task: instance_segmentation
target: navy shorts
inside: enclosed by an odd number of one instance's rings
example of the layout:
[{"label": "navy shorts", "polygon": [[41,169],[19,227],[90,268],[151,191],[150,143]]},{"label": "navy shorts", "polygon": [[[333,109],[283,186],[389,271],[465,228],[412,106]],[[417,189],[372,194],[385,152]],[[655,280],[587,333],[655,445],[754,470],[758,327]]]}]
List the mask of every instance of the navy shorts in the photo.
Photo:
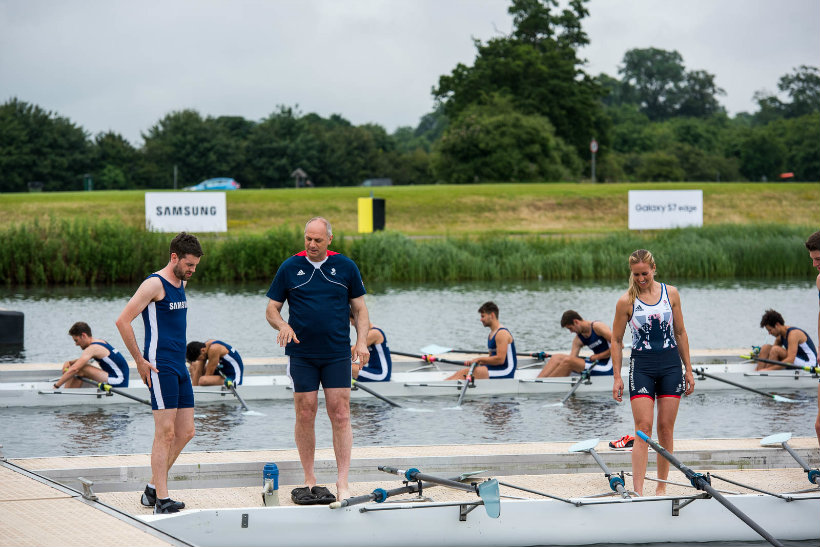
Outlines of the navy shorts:
[{"label": "navy shorts", "polygon": [[187,368],[161,364],[154,364],[159,369],[158,373],[151,371],[151,381],[152,385],[149,389],[151,396],[151,404],[153,410],[188,408],[194,408],[194,397],[191,379]]},{"label": "navy shorts", "polygon": [[323,388],[351,388],[352,382],[352,365],[350,356],[342,357],[320,358],[310,357],[288,356],[287,374],[292,381],[294,392],[307,392],[318,391],[320,383]]},{"label": "navy shorts", "polygon": [[639,397],[648,397],[654,399],[662,397],[671,397],[680,398],[684,391],[684,372],[678,351],[676,349],[658,354],[633,354],[630,359],[629,382],[630,400]]}]

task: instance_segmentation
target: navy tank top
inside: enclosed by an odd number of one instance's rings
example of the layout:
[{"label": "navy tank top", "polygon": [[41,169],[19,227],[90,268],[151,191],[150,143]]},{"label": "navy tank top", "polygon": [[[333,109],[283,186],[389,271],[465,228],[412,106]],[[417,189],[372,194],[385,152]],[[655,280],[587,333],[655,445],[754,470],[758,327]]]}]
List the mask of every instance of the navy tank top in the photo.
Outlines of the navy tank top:
[{"label": "navy tank top", "polygon": [[157,273],[148,277],[157,277],[161,280],[165,293],[163,300],[151,302],[142,312],[145,330],[145,342],[143,354],[144,358],[158,367],[163,366],[172,366],[185,370],[186,344],[186,326],[187,302],[183,283],[177,288]]},{"label": "navy tank top", "polygon": [[129,380],[129,367],[124,357],[118,351],[105,341],[101,342],[92,342],[91,345],[99,345],[110,351],[106,357],[94,359],[109,376],[108,383],[113,386],[127,387]]}]

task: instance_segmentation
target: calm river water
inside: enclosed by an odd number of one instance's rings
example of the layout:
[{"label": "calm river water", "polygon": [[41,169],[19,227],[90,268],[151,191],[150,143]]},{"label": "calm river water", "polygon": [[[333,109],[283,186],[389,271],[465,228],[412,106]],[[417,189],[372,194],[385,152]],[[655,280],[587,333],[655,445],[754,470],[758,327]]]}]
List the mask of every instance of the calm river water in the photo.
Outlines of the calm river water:
[{"label": "calm river water", "polygon": [[[372,321],[386,331],[390,348],[413,353],[429,343],[469,350],[486,348],[487,330],[481,326],[476,310],[484,301],[493,300],[500,306],[500,321],[512,331],[519,351],[568,350],[573,336],[559,326],[562,312],[573,308],[586,318],[611,323],[616,300],[626,287],[626,282],[532,282],[463,283],[414,285],[370,284],[366,298]],[[760,317],[767,308],[777,309],[789,324],[799,326],[816,337],[818,297],[812,280],[778,282],[766,281],[670,282],[679,288],[687,331],[692,349],[743,348],[764,343],[768,336],[759,326]],[[88,321],[95,335],[124,350],[114,322],[136,287],[83,287],[7,290],[0,294],[0,307],[25,312],[25,347],[2,356],[5,362],[62,362],[79,354],[67,332],[73,321]],[[275,334],[264,318],[267,284],[216,286],[204,286],[193,281],[188,285],[188,339],[220,338],[235,346],[244,357],[265,357],[285,355],[275,343]],[[133,322],[139,341],[142,337],[142,322],[139,318]]]}]

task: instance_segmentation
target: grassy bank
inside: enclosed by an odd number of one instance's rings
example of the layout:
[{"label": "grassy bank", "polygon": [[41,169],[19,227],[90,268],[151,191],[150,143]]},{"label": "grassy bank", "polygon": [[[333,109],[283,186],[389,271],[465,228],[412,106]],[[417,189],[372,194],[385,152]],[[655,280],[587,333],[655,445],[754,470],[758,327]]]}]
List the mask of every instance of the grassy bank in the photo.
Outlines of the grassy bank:
[{"label": "grassy bank", "polygon": [[[630,189],[702,189],[704,194],[704,226],[711,226],[729,223],[748,225],[767,223],[805,226],[818,224],[817,205],[820,201],[820,184],[747,183],[603,184],[512,184],[448,185],[374,188],[375,195],[386,199],[388,229],[409,235],[544,234],[596,234],[627,230],[627,194]],[[311,216],[322,215],[330,219],[337,231],[354,235],[357,229],[357,198],[369,196],[369,188],[352,188],[248,190],[227,193],[229,235],[261,234],[279,227],[299,228]],[[144,227],[144,191],[99,192],[0,194],[0,215],[4,226],[53,218],[62,221],[92,217],[133,228]]]},{"label": "grassy bank", "polygon": [[[812,230],[810,226],[752,225],[711,226],[640,234],[629,232],[579,238],[484,235],[476,238],[454,237],[415,240],[396,232],[377,233],[365,237],[334,240],[333,248],[356,260],[366,281],[432,281],[542,279],[554,280],[627,278],[626,256],[636,248],[647,247],[657,256],[660,274],[677,278],[789,277],[814,275],[803,242]],[[152,233],[110,221],[56,220],[0,227],[0,279],[7,285],[134,283],[166,264],[170,235]],[[269,281],[282,261],[304,247],[300,228],[281,228],[263,233],[225,236],[203,235],[201,239],[206,254],[196,274],[198,280],[219,282]]]}]

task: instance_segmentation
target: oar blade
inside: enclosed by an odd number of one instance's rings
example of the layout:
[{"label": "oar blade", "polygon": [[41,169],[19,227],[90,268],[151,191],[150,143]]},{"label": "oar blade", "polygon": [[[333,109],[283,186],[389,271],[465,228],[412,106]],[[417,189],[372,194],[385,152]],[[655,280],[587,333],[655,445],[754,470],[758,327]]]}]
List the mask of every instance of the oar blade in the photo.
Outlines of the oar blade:
[{"label": "oar blade", "polygon": [[766,437],[761,440],[760,443],[762,446],[773,445],[780,445],[785,442],[789,441],[792,437],[792,432],[781,432],[779,433],[773,434]]},{"label": "oar blade", "polygon": [[587,452],[591,449],[593,449],[599,444],[600,440],[599,437],[594,439],[589,439],[579,442],[575,444],[569,448],[569,452]]},{"label": "oar blade", "polygon": [[500,492],[498,482],[496,479],[491,479],[478,484],[478,493],[484,504],[485,509],[489,517],[494,519],[500,517]]},{"label": "oar blade", "polygon": [[773,395],[773,399],[777,402],[792,403],[798,403],[802,401],[795,400],[785,397],[777,395]]}]

